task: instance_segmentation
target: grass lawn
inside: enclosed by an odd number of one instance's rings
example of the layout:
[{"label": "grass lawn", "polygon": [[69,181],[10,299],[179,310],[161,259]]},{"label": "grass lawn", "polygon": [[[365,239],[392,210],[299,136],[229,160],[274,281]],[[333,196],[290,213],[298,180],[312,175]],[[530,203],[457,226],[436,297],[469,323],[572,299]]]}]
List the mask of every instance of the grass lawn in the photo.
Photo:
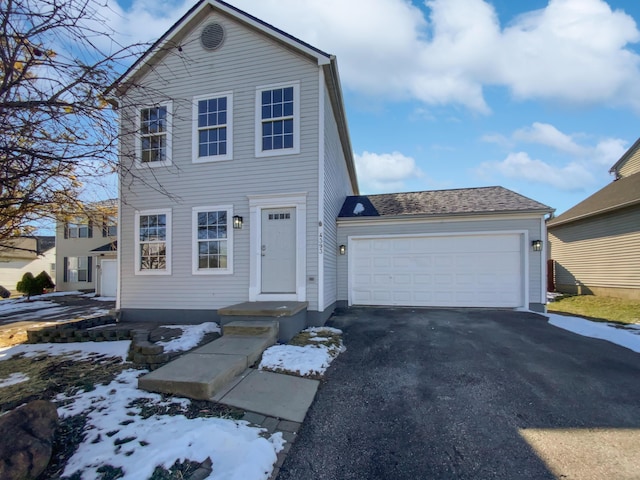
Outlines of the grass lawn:
[{"label": "grass lawn", "polygon": [[569,296],[559,297],[548,305],[548,311],[559,313],[566,313],[590,318],[596,320],[610,321],[628,324],[640,324],[640,301],[635,301],[609,297],[586,295],[579,296]]}]

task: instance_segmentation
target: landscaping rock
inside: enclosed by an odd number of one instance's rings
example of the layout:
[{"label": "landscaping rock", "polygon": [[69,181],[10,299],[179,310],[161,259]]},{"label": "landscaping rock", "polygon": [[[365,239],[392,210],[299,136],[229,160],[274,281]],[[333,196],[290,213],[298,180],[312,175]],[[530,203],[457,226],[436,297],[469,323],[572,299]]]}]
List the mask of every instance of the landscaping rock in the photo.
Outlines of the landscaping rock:
[{"label": "landscaping rock", "polygon": [[164,341],[166,342],[172,340],[181,336],[184,331],[180,328],[158,327],[150,331],[148,340],[154,343],[160,341]]},{"label": "landscaping rock", "polygon": [[57,408],[50,402],[42,400],[37,400],[17,408],[0,417],[0,466],[0,480],[20,480],[37,478],[44,471],[50,460],[54,435],[58,422]]}]

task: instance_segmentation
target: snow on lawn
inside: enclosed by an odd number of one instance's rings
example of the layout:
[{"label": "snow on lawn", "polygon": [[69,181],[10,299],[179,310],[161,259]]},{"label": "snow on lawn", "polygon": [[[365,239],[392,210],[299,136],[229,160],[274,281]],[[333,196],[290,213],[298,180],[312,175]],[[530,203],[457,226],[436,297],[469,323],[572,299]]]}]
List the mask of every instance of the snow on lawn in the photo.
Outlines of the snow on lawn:
[{"label": "snow on lawn", "polygon": [[624,325],[609,323],[591,321],[583,318],[577,317],[554,314],[546,314],[551,325],[588,337],[606,340],[634,351],[640,353],[640,325]]},{"label": "snow on lawn", "polygon": [[6,387],[12,385],[24,382],[29,380],[28,376],[22,373],[12,373],[6,378],[0,380],[0,388]]},{"label": "snow on lawn", "polygon": [[267,349],[263,354],[259,369],[282,372],[289,372],[302,376],[323,375],[333,359],[345,350],[341,340],[338,345],[324,345],[319,342],[327,342],[332,335],[338,335],[343,334],[341,330],[329,327],[313,327],[302,331],[309,334],[309,340],[317,344],[301,346],[289,345],[276,345]]},{"label": "snow on lawn", "polygon": [[50,301],[35,300],[27,303],[26,299],[18,299],[4,300],[0,302],[0,315],[7,314],[22,310],[49,309],[55,307],[60,307],[57,303]]},{"label": "snow on lawn", "polygon": [[125,362],[131,340],[121,340],[123,341],[103,342],[87,342],[65,343],[22,344],[11,347],[0,348],[0,361],[8,359],[15,355],[22,354],[26,357],[33,357],[44,354],[55,356],[62,355],[66,355],[73,359],[86,359],[96,355],[105,355],[111,357],[119,357]]},{"label": "snow on lawn", "polygon": [[[285,446],[281,433],[276,433],[267,438],[259,435],[266,430],[248,426],[247,422],[216,418],[200,418],[188,419],[183,415],[156,415],[145,419],[140,416],[140,408],[131,404],[138,399],[148,399],[154,403],[162,404],[161,395],[141,391],[136,388],[137,378],[144,370],[125,370],[109,385],[98,386],[92,391],[74,395],[72,403],[58,408],[59,416],[64,417],[86,413],[87,417],[87,437],[67,464],[63,476],[69,476],[78,471],[83,472],[81,478],[86,480],[101,478],[96,469],[106,464],[123,470],[123,480],[142,480],[150,477],[157,465],[169,469],[178,459],[201,462],[210,456],[213,468],[208,480],[266,480],[270,475],[278,452]],[[163,403],[179,402],[189,402],[184,399],[171,399]],[[67,397],[59,396],[56,400],[63,402]]]},{"label": "snow on lawn", "polygon": [[164,328],[175,328],[183,330],[181,336],[166,342],[160,341],[156,343],[163,345],[165,352],[174,352],[185,351],[195,347],[203,338],[208,333],[220,333],[220,328],[215,322],[206,322],[205,323],[194,325],[163,325]]}]

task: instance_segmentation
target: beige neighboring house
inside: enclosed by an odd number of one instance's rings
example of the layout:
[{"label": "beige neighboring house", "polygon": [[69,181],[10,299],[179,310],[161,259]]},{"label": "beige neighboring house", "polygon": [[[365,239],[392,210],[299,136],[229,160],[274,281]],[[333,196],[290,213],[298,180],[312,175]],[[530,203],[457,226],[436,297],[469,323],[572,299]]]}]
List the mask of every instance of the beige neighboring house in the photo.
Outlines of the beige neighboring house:
[{"label": "beige neighboring house", "polygon": [[555,263],[554,282],[558,292],[601,295],[640,300],[640,138],[635,143],[609,171],[616,177],[613,182],[559,216],[550,220],[547,225],[551,258]]},{"label": "beige neighboring house", "polygon": [[87,208],[88,212],[76,215],[72,215],[63,221],[58,221],[56,229],[57,260],[56,265],[56,281],[57,291],[94,291],[98,295],[108,297],[115,297],[117,292],[117,205],[115,200],[110,200],[93,204]]},{"label": "beige neighboring house", "polygon": [[16,286],[26,272],[30,272],[35,276],[44,271],[48,273],[55,282],[56,253],[55,242],[55,236],[23,236],[0,243],[0,285],[4,287],[13,293],[17,293]]}]

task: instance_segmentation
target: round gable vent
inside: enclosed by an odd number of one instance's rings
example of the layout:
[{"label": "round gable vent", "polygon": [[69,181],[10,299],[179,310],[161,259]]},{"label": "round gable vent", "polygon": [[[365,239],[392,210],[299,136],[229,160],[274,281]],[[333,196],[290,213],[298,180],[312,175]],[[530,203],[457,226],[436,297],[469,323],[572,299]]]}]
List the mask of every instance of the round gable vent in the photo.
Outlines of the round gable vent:
[{"label": "round gable vent", "polygon": [[202,31],[200,39],[203,47],[208,50],[215,50],[219,48],[222,44],[224,40],[224,30],[222,26],[218,23],[210,23],[205,26]]}]

